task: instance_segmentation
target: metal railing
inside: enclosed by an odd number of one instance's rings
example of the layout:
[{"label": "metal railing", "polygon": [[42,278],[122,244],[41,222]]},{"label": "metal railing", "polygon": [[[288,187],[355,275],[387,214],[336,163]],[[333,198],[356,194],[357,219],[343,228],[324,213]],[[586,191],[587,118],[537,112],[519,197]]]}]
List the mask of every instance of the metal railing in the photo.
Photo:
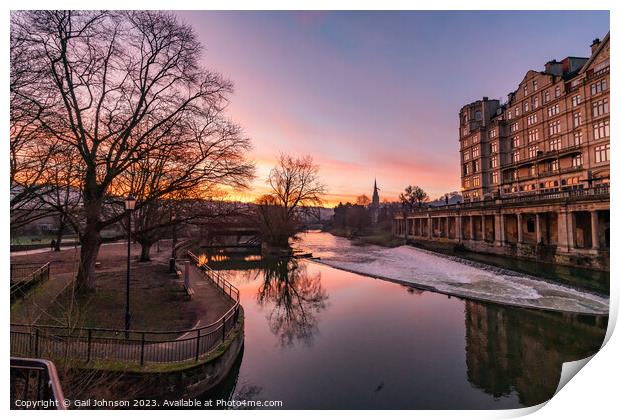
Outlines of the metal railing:
[{"label": "metal railing", "polygon": [[190,260],[195,263],[198,267],[202,269],[205,276],[211,280],[221,291],[234,301],[239,302],[239,291],[236,287],[226,280],[225,276],[221,275],[218,271],[211,269],[207,264],[202,262],[201,259],[190,251],[188,251],[187,254]]},{"label": "metal railing", "polygon": [[[555,187],[553,191],[541,193],[536,192],[532,193],[520,193],[517,195],[503,195],[494,199],[465,202],[464,203],[435,206],[429,206],[411,209],[406,211],[407,214],[437,212],[447,210],[453,210],[468,209],[513,203],[549,201],[560,200],[573,200],[588,199],[602,197],[608,197],[610,193],[610,186],[606,184],[589,188],[575,188],[566,189],[566,187]],[[404,211],[398,211],[395,215],[402,217]]]},{"label": "metal railing", "polygon": [[54,364],[48,360],[11,357],[10,364],[10,387],[11,409],[66,409],[63,393]]},{"label": "metal railing", "polygon": [[11,299],[23,294],[32,287],[44,281],[49,280],[50,274],[50,263],[48,262],[42,266],[30,264],[10,264],[10,295]]},{"label": "metal railing", "polygon": [[149,331],[61,326],[20,324],[12,323],[10,328],[11,342],[11,355],[17,356],[90,362],[95,361],[134,363],[142,365],[149,363],[174,363],[198,360],[223,344],[230,334],[234,332],[240,316],[239,290],[220,276],[216,276],[204,270],[206,280],[213,282],[224,294],[233,300],[233,306],[216,321],[204,327],[184,330],[166,331]]}]

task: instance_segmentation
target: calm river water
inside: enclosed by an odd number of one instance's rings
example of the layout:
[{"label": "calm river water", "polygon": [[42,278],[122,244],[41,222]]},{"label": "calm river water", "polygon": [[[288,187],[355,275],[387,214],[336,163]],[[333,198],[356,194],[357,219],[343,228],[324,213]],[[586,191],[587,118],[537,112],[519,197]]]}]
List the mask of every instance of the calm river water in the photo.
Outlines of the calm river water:
[{"label": "calm river water", "polygon": [[344,271],[315,262],[300,260],[262,260],[256,255],[220,255],[210,264],[213,268],[227,270],[231,281],[240,289],[245,315],[245,342],[243,352],[226,382],[204,398],[219,398],[282,401],[282,409],[496,409],[529,406],[546,401],[554,394],[560,377],[562,363],[590,356],[601,347],[608,318],[516,308],[451,297]]}]

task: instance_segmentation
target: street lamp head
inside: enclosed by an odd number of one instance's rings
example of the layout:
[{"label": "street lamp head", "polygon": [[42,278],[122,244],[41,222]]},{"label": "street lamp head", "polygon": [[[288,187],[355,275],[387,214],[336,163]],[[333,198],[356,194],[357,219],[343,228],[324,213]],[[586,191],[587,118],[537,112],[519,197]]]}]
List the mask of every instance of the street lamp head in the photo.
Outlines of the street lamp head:
[{"label": "street lamp head", "polygon": [[135,208],[136,200],[132,194],[128,194],[130,195],[125,199],[125,210],[130,211],[134,210]]}]

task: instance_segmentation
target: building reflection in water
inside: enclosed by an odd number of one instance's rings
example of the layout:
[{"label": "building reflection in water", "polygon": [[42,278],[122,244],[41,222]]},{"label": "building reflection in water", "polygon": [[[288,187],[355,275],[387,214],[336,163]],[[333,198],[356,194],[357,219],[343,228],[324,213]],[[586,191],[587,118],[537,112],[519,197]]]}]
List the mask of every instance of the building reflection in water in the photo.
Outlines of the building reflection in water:
[{"label": "building reflection in water", "polygon": [[471,301],[465,301],[466,318],[466,359],[468,380],[475,386],[497,398],[516,392],[521,404],[528,406],[539,404],[551,398],[558,386],[563,363],[585,358],[597,352],[602,344],[606,331],[607,317],[582,316],[569,314],[511,308],[490,304]]}]

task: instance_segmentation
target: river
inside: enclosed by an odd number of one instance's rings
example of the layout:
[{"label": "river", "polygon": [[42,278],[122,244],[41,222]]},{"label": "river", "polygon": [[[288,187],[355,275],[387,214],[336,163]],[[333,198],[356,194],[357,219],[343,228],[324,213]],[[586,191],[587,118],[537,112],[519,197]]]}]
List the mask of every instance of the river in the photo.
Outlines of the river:
[{"label": "river", "polygon": [[[590,296],[587,292],[573,290],[558,292],[557,285],[533,287],[531,282],[540,281],[529,277],[525,286],[530,297],[549,289],[554,299],[535,298],[552,304],[552,310],[520,308],[420,289],[401,279],[399,283],[358,274],[360,266],[335,267],[329,265],[357,262],[367,268],[382,264],[376,260],[382,249],[354,247],[346,240],[322,232],[303,236],[298,246],[321,257],[320,262],[293,259],[265,260],[255,255],[218,255],[209,263],[214,269],[225,270],[231,282],[239,288],[245,313],[245,342],[243,352],[225,384],[203,397],[261,401],[281,401],[284,409],[496,409],[532,406],[548,400],[556,390],[563,363],[592,355],[601,347],[608,317],[560,311],[557,305],[603,311],[605,300],[594,295],[585,306],[575,303],[581,295]],[[429,254],[415,260],[416,264],[428,263],[433,267],[416,267],[417,274],[449,269],[450,278],[461,276],[497,276],[493,281],[505,282],[506,273],[491,269],[486,274],[483,267]],[[522,304],[515,279],[511,279],[509,288],[517,290],[515,303]],[[509,287],[501,285],[504,296]],[[462,264],[460,271],[452,264]],[[385,270],[398,271],[386,265]]]}]

